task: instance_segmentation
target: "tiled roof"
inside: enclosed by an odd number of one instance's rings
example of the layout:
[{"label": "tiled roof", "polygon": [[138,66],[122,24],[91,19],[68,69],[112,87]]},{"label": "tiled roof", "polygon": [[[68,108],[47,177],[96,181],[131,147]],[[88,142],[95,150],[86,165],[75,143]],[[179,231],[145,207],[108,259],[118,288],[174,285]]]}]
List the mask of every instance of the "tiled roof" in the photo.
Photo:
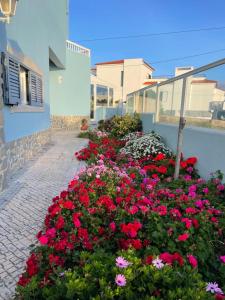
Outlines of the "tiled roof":
[{"label": "tiled roof", "polygon": [[[117,60],[105,62],[99,63],[94,64],[96,65],[105,65],[118,64],[122,64],[124,63],[124,59],[120,60]],[[145,61],[142,62],[144,62],[144,66],[145,65],[149,68],[154,71],[155,69],[149,64]]]},{"label": "tiled roof", "polygon": [[192,83],[217,83],[217,81],[213,80],[204,79],[202,80],[192,80]]},{"label": "tiled roof", "polygon": [[152,85],[157,83],[157,81],[148,81],[143,83],[145,84],[143,85]]},{"label": "tiled roof", "polygon": [[114,60],[116,61],[111,61],[99,63],[96,63],[96,65],[101,65],[116,64],[123,64],[124,62],[124,60]]}]

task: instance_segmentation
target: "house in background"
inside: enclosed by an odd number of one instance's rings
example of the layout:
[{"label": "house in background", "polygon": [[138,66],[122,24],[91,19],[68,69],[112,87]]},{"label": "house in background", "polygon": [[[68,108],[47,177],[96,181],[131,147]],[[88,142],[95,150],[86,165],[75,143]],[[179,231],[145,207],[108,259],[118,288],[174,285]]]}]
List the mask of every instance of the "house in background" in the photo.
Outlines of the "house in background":
[{"label": "house in background", "polygon": [[[126,101],[127,94],[128,94],[142,87],[144,82],[151,78],[154,70],[150,65],[141,58],[135,59],[124,59],[120,60],[97,63],[95,68],[92,69],[91,83],[92,99],[92,109],[91,114],[92,118],[96,119],[100,116],[105,117],[109,117],[115,113],[115,108],[113,109],[110,107],[114,107],[119,103],[123,105],[122,103]],[[107,111],[106,106],[110,108]],[[100,106],[104,108],[99,110]],[[103,110],[107,113],[101,113]],[[107,98],[107,92],[109,96]],[[111,112],[108,115],[107,112]]]},{"label": "house in background", "polygon": [[67,41],[68,37],[68,0],[49,0],[45,1],[33,0],[19,0],[17,7],[16,14],[11,20],[10,24],[0,23],[0,51],[1,55],[0,74],[0,151],[1,158],[0,169],[0,191],[5,186],[5,178],[22,165],[26,159],[31,157],[37,153],[43,145],[49,142],[51,138],[51,115],[52,113],[53,126],[71,129],[79,128],[80,119],[89,117],[90,109],[90,79],[89,75],[90,63],[90,51]]},{"label": "house in background", "polygon": [[[160,117],[174,116],[178,117],[180,114],[180,100],[182,96],[182,86],[183,82],[182,80],[178,80],[166,82],[169,78],[161,76],[161,77],[152,78],[144,83],[143,88],[131,93],[127,97],[126,111],[129,113],[137,112],[138,113],[149,113],[156,112],[156,105],[157,97],[159,97],[160,109]],[[188,76],[186,83],[185,113],[186,117],[196,118],[211,119],[213,107],[222,106],[225,100],[225,94],[224,83],[213,77],[216,75],[210,74],[199,74],[192,76]],[[194,70],[193,66],[175,67],[175,78],[186,73]],[[162,82],[166,83],[158,86],[157,88],[157,84],[163,83]]]}]

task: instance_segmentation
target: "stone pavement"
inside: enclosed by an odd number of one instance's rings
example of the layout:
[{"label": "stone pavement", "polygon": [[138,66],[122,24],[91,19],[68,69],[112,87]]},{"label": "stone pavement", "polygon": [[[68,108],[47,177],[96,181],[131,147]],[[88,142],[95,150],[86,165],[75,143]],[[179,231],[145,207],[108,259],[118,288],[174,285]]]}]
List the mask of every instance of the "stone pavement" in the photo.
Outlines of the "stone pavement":
[{"label": "stone pavement", "polygon": [[87,145],[87,140],[76,138],[76,133],[69,131],[54,131],[52,139],[52,144],[46,146],[34,159],[27,162],[25,166],[16,173],[13,177],[9,178],[8,187],[0,195],[0,299],[8,300],[13,298],[14,289],[19,276],[23,270],[27,258],[29,254],[29,246],[36,241],[35,236],[37,232],[41,229],[48,207],[51,203],[51,199],[58,194],[62,190],[66,188],[68,183],[79,170],[83,163],[76,160],[73,153]]}]

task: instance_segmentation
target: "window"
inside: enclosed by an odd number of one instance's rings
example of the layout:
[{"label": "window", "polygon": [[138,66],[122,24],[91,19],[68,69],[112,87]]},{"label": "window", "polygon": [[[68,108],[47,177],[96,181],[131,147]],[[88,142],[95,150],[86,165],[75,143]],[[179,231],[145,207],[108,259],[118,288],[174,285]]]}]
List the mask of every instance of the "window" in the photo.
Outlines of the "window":
[{"label": "window", "polygon": [[121,87],[125,86],[124,85],[124,71],[121,71]]},{"label": "window", "polygon": [[21,66],[20,69],[20,81],[21,103],[25,105],[28,105],[29,103],[29,71],[25,68]]},{"label": "window", "polygon": [[12,57],[3,53],[2,52],[2,57],[1,61],[3,66],[4,74],[4,103],[8,105],[19,105],[19,104],[35,106],[43,106],[43,86],[42,77],[38,74],[34,72],[19,62],[19,61]]},{"label": "window", "polygon": [[114,94],[113,88],[109,88],[109,106],[113,106],[113,92]]},{"label": "window", "polygon": [[97,85],[96,88],[96,98],[97,96],[96,102],[96,106],[107,106],[108,104],[108,88],[105,86]]}]

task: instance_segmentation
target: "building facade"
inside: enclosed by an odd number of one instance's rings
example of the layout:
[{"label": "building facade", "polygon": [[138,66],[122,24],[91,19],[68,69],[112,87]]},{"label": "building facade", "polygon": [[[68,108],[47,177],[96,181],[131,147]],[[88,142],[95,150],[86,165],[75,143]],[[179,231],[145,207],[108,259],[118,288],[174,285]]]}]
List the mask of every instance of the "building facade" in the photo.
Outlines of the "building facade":
[{"label": "building facade", "polygon": [[[90,100],[89,91],[74,95],[74,103],[69,96],[74,93],[74,85],[83,89],[90,85],[89,72],[90,57],[80,53],[72,53],[66,48],[68,35],[68,0],[49,0],[43,1],[33,0],[31,4],[30,0],[19,0],[17,7],[16,14],[11,20],[10,24],[0,23],[0,45],[1,61],[0,70],[1,74],[0,99],[0,192],[5,185],[6,177],[22,165],[24,161],[37,153],[43,145],[49,142],[51,137],[51,114],[63,120],[69,109],[72,116],[71,120],[84,117],[88,117]],[[54,80],[54,75],[57,71],[62,72],[65,79],[66,89],[73,88],[69,93],[61,93],[60,98],[52,91],[58,87]],[[82,87],[79,82],[81,70],[86,70],[86,85]],[[79,111],[78,98],[82,103],[86,102],[85,110]],[[72,70],[67,68],[73,61],[73,83],[69,80]],[[66,101],[65,105],[61,104]]]},{"label": "building facade", "polygon": [[101,80],[108,82],[114,87],[114,102],[125,101],[128,94],[142,87],[143,83],[148,79],[152,77],[152,73],[155,69],[152,67],[141,58],[139,59],[126,59],[108,62],[98,63],[96,65],[96,77]]}]

